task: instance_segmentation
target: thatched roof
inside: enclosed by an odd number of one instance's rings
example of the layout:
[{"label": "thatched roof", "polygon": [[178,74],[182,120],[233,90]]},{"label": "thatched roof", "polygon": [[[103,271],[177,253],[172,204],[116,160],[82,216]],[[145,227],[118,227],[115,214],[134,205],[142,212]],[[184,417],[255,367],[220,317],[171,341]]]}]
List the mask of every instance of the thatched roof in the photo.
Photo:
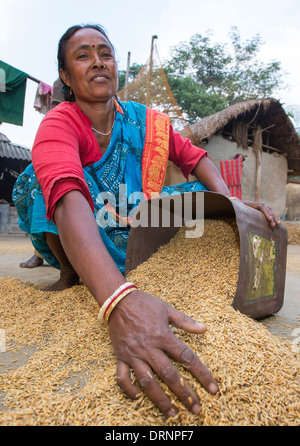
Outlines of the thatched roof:
[{"label": "thatched roof", "polygon": [[[191,129],[200,144],[208,140],[212,136],[221,132],[231,131],[235,122],[245,123],[247,129],[251,126],[260,126],[262,130],[266,129],[268,133],[268,145],[287,155],[288,167],[295,174],[300,174],[300,139],[291,121],[279,101],[269,97],[269,99],[251,100],[235,104],[215,114],[205,118],[199,122],[191,126]],[[184,131],[180,133],[184,136],[188,136]]]}]

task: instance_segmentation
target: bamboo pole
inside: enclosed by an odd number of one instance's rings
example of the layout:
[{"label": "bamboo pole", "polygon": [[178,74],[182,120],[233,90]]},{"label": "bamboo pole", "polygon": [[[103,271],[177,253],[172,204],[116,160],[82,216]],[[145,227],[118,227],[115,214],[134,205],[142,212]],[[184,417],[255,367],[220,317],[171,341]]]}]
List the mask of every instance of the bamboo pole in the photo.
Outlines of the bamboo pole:
[{"label": "bamboo pole", "polygon": [[153,37],[152,35],[151,48],[150,59],[148,76],[147,87],[146,105],[149,106],[150,104],[150,86],[152,74],[153,59],[154,41],[154,40],[158,38],[155,34]]},{"label": "bamboo pole", "polygon": [[31,76],[28,76],[28,80],[29,79],[37,83],[41,83],[39,82],[41,81]]},{"label": "bamboo pole", "polygon": [[261,171],[262,149],[262,130],[261,126],[258,125],[256,131],[254,135],[254,139],[253,148],[255,152],[256,156],[256,201],[260,201],[261,193]]},{"label": "bamboo pole", "polygon": [[260,201],[261,189],[261,151],[259,150],[256,154],[256,201],[258,202]]},{"label": "bamboo pole", "polygon": [[125,92],[124,97],[125,103],[128,99],[128,89],[127,89],[129,77],[130,63],[131,56],[131,52],[128,52],[127,63],[126,75],[125,80]]}]

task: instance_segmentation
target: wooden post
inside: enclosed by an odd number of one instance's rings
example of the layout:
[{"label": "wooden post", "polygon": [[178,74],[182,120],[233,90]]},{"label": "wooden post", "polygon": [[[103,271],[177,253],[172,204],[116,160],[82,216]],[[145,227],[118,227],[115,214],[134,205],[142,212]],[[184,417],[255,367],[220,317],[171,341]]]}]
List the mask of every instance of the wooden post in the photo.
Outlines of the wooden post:
[{"label": "wooden post", "polygon": [[146,105],[149,106],[150,104],[150,86],[152,73],[153,59],[154,40],[158,38],[155,34],[153,37],[152,35],[151,48],[150,59],[148,76],[147,87]]},{"label": "wooden post", "polygon": [[255,132],[254,137],[253,148],[255,152],[256,158],[256,201],[260,201],[261,193],[261,171],[262,149],[262,130],[261,126],[258,125]]},{"label": "wooden post", "polygon": [[130,64],[131,52],[128,52],[127,65],[125,81],[125,93],[124,97],[125,103],[128,99],[128,91],[127,89],[129,76]]},{"label": "wooden post", "polygon": [[256,201],[258,202],[260,201],[261,189],[261,150],[258,150],[256,154]]}]

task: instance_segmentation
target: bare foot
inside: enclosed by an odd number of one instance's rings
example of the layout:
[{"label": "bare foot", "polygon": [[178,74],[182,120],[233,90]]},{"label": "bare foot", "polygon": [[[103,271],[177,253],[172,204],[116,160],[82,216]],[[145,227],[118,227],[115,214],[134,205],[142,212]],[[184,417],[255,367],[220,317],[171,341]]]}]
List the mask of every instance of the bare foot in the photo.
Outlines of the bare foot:
[{"label": "bare foot", "polygon": [[43,264],[43,259],[36,256],[34,254],[28,261],[20,263],[20,267],[23,268],[34,268],[39,266]]},{"label": "bare foot", "polygon": [[61,271],[59,280],[53,284],[45,288],[44,287],[44,291],[62,291],[64,290],[72,287],[79,284],[79,277],[76,272],[73,270],[71,271]]}]

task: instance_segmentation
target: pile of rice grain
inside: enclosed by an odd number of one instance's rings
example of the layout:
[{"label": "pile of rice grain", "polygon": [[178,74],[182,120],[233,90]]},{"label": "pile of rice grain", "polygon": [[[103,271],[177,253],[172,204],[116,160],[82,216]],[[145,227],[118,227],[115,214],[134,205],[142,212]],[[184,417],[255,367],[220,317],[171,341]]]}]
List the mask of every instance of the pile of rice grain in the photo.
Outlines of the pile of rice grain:
[{"label": "pile of rice grain", "polygon": [[49,425],[162,426],[169,424],[180,426],[215,425],[299,425],[300,419],[299,398],[299,359],[292,350],[290,343],[273,335],[261,324],[234,310],[231,305],[237,284],[239,263],[239,241],[238,232],[234,222],[229,220],[207,220],[205,224],[205,234],[197,239],[186,238],[184,228],[168,244],[164,246],[146,262],[134,270],[127,279],[135,282],[143,290],[164,299],[177,308],[207,325],[208,331],[202,336],[191,335],[177,329],[177,335],[194,350],[213,373],[219,384],[220,392],[216,395],[209,395],[183,367],[178,366],[182,374],[199,394],[202,404],[199,416],[190,414],[172,394],[179,412],[173,421],[167,421],[143,394],[138,401],[133,402],[127,398],[117,385],[115,379],[115,358],[111,347],[107,329],[100,326],[97,320],[98,307],[91,295],[83,285],[62,292],[52,293],[41,291],[31,284],[11,278],[0,279],[0,328],[4,328],[9,349],[18,351],[24,345],[31,345],[37,349],[27,360],[24,365],[14,370],[6,370],[0,376],[0,397],[5,395],[5,409],[0,415],[0,425]]}]

